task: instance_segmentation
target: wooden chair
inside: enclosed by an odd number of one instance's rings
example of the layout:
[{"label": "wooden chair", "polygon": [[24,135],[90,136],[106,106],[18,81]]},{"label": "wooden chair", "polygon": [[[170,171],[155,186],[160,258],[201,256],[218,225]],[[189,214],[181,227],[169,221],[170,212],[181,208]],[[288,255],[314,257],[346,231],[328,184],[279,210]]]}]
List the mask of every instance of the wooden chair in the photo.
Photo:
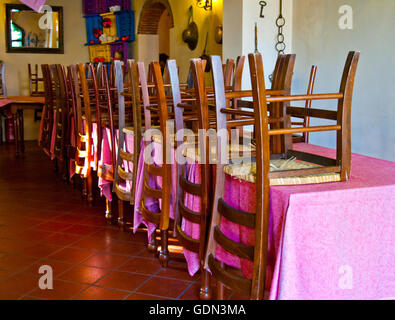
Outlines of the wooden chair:
[{"label": "wooden chair", "polygon": [[[75,79],[79,79],[81,93],[82,95],[82,103],[81,100],[81,96],[77,96],[80,99],[77,105],[80,109],[78,113],[80,124],[78,125],[77,144],[76,167],[76,173],[81,175],[83,179],[83,196],[87,198],[89,205],[93,205],[93,180],[91,164],[93,160],[91,151],[93,143],[92,133],[93,131],[93,123],[96,119],[97,96],[98,98],[96,75],[93,65],[84,66],[84,64],[80,64],[76,67],[79,75],[74,74]],[[77,81],[74,81],[74,85],[77,86]],[[87,77],[88,74],[91,78]],[[87,71],[88,68],[89,74]]]},{"label": "wooden chair", "polygon": [[40,126],[40,132],[38,140],[38,144],[42,147],[45,153],[50,157],[51,142],[52,132],[54,120],[54,106],[55,96],[53,88],[53,84],[52,75],[48,64],[41,65],[44,82],[45,103],[43,109]]},{"label": "wooden chair", "polygon": [[44,76],[40,77],[39,74],[39,69],[37,63],[34,67],[34,71],[32,71],[32,67],[30,63],[29,62],[28,66],[29,88],[30,96],[44,96],[43,85],[44,87]]},{"label": "wooden chair", "polygon": [[[212,192],[212,185],[211,168],[209,159],[210,155],[208,145],[201,144],[199,150],[205,149],[206,161],[200,161],[200,175],[201,179],[200,183],[193,183],[187,180],[187,172],[185,164],[177,164],[177,187],[175,223],[176,228],[175,232],[180,244],[186,249],[199,255],[199,261],[203,261],[205,251],[206,239],[206,231],[209,217],[210,205],[210,195]],[[194,129],[199,129],[208,130],[210,125],[210,118],[205,85],[204,80],[204,75],[205,63],[200,59],[191,61],[191,69],[195,86],[194,93],[195,98],[193,104],[182,103],[182,99],[176,63],[173,59],[168,61],[168,67],[171,81],[175,118],[176,131],[180,132],[186,128],[191,126],[186,123],[194,121],[199,123]],[[207,271],[202,266],[200,298],[206,300],[211,298],[210,278]],[[199,239],[193,239],[182,230],[182,220],[192,223],[198,224],[200,228],[200,234]],[[200,198],[200,208],[199,213],[188,208],[184,201],[186,193]],[[180,148],[184,142],[177,139],[177,148]],[[201,68],[201,72],[197,77],[196,68]],[[200,105],[205,105],[205,108],[199,108]],[[191,147],[195,150],[195,142]]]},{"label": "wooden chair", "polygon": [[[207,272],[203,267],[205,249],[207,236],[206,233],[211,210],[213,189],[212,165],[210,160],[212,155],[207,143],[206,145],[199,145],[200,150],[205,150],[205,159],[193,157],[189,159],[194,161],[199,164],[199,174],[202,180],[198,183],[187,180],[188,173],[184,164],[177,164],[177,202],[175,218],[176,234],[180,244],[189,251],[197,254],[201,265],[200,269],[202,270],[201,281],[200,298],[206,300],[211,298],[210,278]],[[179,132],[186,128],[193,128],[195,137],[198,136],[198,130],[208,130],[216,127],[215,104],[213,92],[212,88],[206,88],[204,78],[205,61],[198,59],[191,61],[191,70],[195,86],[193,94],[188,103],[183,103],[182,94],[179,83],[176,63],[173,59],[168,61],[168,68],[170,75],[174,108],[176,131]],[[238,64],[232,86],[224,80],[225,75],[222,76],[224,88],[230,91],[235,90],[240,90],[242,73],[244,62],[244,57],[241,57]],[[196,239],[192,238],[182,230],[182,224],[185,222],[198,224],[200,229],[200,236]],[[186,194],[199,198],[200,207],[198,211],[191,210],[185,202],[185,198]],[[189,149],[196,151],[196,142],[187,148],[187,158],[189,153]],[[177,147],[181,148],[184,141],[177,140]],[[190,122],[197,124],[191,126]],[[210,107],[214,105],[214,110]],[[196,72],[199,68],[200,73]]]},{"label": "wooden chair", "polygon": [[[315,80],[317,71],[317,66],[313,65],[311,69],[308,87],[307,92],[308,95],[313,93],[314,89]],[[310,133],[306,132],[301,135],[293,135],[293,143],[309,143],[309,134]],[[310,123],[310,117],[306,116],[302,117],[300,117],[301,121],[295,121],[291,123],[291,125],[295,126],[309,127]],[[311,108],[312,103],[308,100],[305,104],[305,108],[309,109],[310,108]]]},{"label": "wooden chair", "polygon": [[[339,93],[325,94],[291,95],[268,97],[266,92],[262,56],[258,54],[250,54],[249,58],[254,107],[252,111],[239,113],[252,118],[255,122],[256,143],[257,147],[255,160],[256,168],[254,176],[256,183],[256,212],[246,212],[232,208],[223,201],[225,180],[224,167],[225,160],[220,158],[217,164],[215,198],[205,261],[205,266],[209,268],[214,276],[219,282],[232,289],[249,295],[251,299],[263,299],[264,295],[268,240],[269,206],[269,189],[272,179],[283,177],[301,176],[337,172],[341,181],[346,180],[350,177],[350,140],[351,106],[355,74],[359,58],[359,52],[350,52],[345,65]],[[269,137],[273,135],[281,135],[305,132],[333,131],[337,131],[337,159],[333,160],[319,156],[289,150],[286,157],[294,156],[303,161],[308,161],[321,165],[313,168],[270,172],[270,159],[277,156],[270,153]],[[267,103],[312,100],[327,100],[334,99],[339,101],[337,111],[288,107],[287,114],[301,116],[312,116],[336,121],[337,125],[296,128],[268,129],[269,120],[267,110]],[[252,263],[252,275],[250,279],[225,267],[215,256],[215,249],[217,244],[230,253],[240,258],[248,260]],[[220,230],[221,216],[238,225],[255,229],[255,240],[253,245],[238,243],[225,236]],[[220,78],[220,59],[214,57],[212,62],[214,74],[218,75],[216,82],[217,114],[235,114],[235,109],[226,108],[226,94]],[[217,126],[225,128],[230,126],[224,115]],[[219,286],[220,292],[218,297],[223,298],[223,287]],[[218,142],[218,149],[221,150],[221,144]]]},{"label": "wooden chair", "polygon": [[66,86],[63,67],[58,64],[56,65],[51,65],[50,68],[54,81],[54,85],[56,101],[55,106],[55,115],[54,124],[55,128],[54,145],[54,154],[56,158],[59,162],[63,179],[67,181],[68,170],[67,169],[67,146],[68,130],[69,108],[69,103],[66,90]]},{"label": "wooden chair", "polygon": [[91,164],[91,134],[88,129],[88,125],[84,118],[84,106],[82,92],[82,83],[80,77],[80,67],[84,70],[84,65],[70,65],[68,69],[71,85],[72,101],[72,105],[74,125],[75,147],[74,158],[75,174],[80,176],[82,181],[82,197],[87,199],[88,193],[88,189],[87,178],[90,173],[91,167],[90,162]]},{"label": "wooden chair", "polygon": [[[151,119],[157,115],[159,116],[159,127],[162,134],[161,145],[162,146],[163,162],[161,166],[159,166],[145,162],[144,165],[144,176],[142,196],[142,201],[140,207],[143,218],[149,222],[156,224],[159,228],[161,237],[161,249],[159,255],[159,259],[163,267],[167,267],[169,259],[168,241],[170,217],[171,183],[171,168],[170,159],[166,159],[170,152],[171,145],[169,145],[167,137],[168,133],[167,122],[170,120],[167,102],[160,65],[158,62],[151,63],[151,71],[155,86],[152,91],[156,94],[157,107],[148,105],[145,109],[150,112],[149,118]],[[146,201],[150,198],[160,200],[161,204],[159,212],[153,212],[147,208]],[[160,189],[155,189],[150,186],[150,177],[160,177],[162,181],[162,185]],[[145,119],[146,130],[145,139],[145,147],[149,149],[154,137],[147,137],[147,129],[154,126]],[[151,246],[155,249],[155,243]]]},{"label": "wooden chair", "polygon": [[[116,85],[118,94],[118,113],[119,121],[118,125],[119,133],[119,139],[114,182],[113,189],[118,198],[118,225],[124,230],[128,222],[124,215],[124,201],[131,205],[135,205],[134,197],[136,190],[136,182],[138,163],[140,152],[140,144],[142,137],[142,122],[139,77],[139,73],[137,63],[133,60],[128,60],[129,78],[128,87],[128,92],[132,95],[130,103],[132,108],[132,113],[126,114],[125,109],[124,82],[124,69],[119,60],[115,62]],[[133,153],[124,148],[126,134],[133,135]],[[127,184],[131,185],[131,191],[126,191],[124,186]],[[132,126],[128,126],[126,120],[130,121],[132,117]],[[128,172],[132,165],[132,172]],[[125,163],[128,168],[128,170],[125,169]]]}]

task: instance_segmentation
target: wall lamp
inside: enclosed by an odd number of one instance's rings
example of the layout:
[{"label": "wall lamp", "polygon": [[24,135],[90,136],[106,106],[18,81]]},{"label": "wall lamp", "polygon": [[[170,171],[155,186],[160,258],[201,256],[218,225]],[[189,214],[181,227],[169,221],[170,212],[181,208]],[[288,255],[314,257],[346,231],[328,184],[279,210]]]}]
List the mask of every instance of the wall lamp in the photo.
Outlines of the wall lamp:
[{"label": "wall lamp", "polygon": [[212,9],[212,0],[197,0],[197,6],[200,8],[202,8],[206,10],[207,11],[213,10]]}]

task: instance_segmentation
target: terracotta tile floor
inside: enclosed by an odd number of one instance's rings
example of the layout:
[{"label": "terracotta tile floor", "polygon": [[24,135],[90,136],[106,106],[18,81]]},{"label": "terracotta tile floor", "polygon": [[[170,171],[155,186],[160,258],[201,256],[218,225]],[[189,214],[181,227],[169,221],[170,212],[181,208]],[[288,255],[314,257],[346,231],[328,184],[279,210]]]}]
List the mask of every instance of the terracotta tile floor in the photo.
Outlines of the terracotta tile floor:
[{"label": "terracotta tile floor", "polygon": [[[146,251],[146,235],[142,233],[134,235],[107,224],[104,217],[104,201],[96,194],[95,205],[92,209],[81,198],[79,188],[65,184],[54,171],[54,165],[42,151],[36,146],[36,142],[27,142],[25,157],[15,159],[13,145],[0,145],[0,299],[86,299],[100,300],[120,299],[133,300],[184,299],[198,299],[199,275],[192,277],[188,276],[185,262],[171,262],[167,269],[162,268],[156,258]],[[43,275],[38,272],[41,265],[48,265],[53,268],[54,290],[41,290],[38,286],[39,278]],[[241,298],[230,293],[229,298]]]}]

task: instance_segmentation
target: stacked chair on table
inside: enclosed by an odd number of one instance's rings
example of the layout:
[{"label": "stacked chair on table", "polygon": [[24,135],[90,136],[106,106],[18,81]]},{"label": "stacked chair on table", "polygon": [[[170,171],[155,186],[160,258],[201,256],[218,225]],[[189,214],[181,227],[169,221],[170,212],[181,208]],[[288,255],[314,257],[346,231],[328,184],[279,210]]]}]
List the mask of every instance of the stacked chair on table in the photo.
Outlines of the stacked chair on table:
[{"label": "stacked chair on table", "polygon": [[[348,180],[350,171],[350,158],[351,152],[349,148],[351,112],[351,103],[353,91],[353,84],[359,57],[359,52],[350,52],[348,56],[344,70],[339,93],[329,94],[288,95],[276,97],[267,97],[265,85],[262,58],[260,54],[250,54],[249,58],[254,108],[249,114],[255,122],[256,158],[254,162],[246,165],[250,170],[251,179],[256,185],[256,209],[253,213],[237,210],[224,202],[225,172],[238,176],[237,172],[241,165],[225,166],[226,161],[217,163],[215,197],[205,261],[212,274],[219,282],[232,289],[246,294],[252,299],[264,299],[268,240],[269,214],[269,189],[276,179],[288,177],[329,174],[336,173],[338,180]],[[271,158],[278,159],[278,156],[270,152],[270,136],[309,132],[319,132],[323,131],[337,131],[337,159],[334,160],[314,155],[288,150],[284,160],[295,155],[300,161],[307,161],[317,164],[317,166],[300,169],[289,169],[285,171],[271,171]],[[336,121],[337,125],[295,128],[269,129],[269,123],[267,103],[312,100],[327,100],[334,99],[339,101],[338,111],[287,107],[287,114],[291,115],[317,117]],[[222,217],[240,226],[240,230],[252,229],[254,240],[249,243],[238,243],[225,236],[221,229]],[[223,262],[217,259],[216,252],[218,245],[230,254],[249,262],[249,272],[241,272],[225,266]],[[237,113],[234,109],[226,108],[226,94],[221,84],[221,80],[215,81],[216,94],[222,101],[217,100],[217,117],[220,113],[218,121],[222,118],[222,128],[228,128],[229,124],[226,120],[226,115]],[[220,79],[219,66],[219,58],[214,57],[212,63],[214,71]],[[223,298],[223,286],[220,284],[218,297]],[[221,154],[221,144],[218,142],[218,153]],[[239,114],[247,115],[246,111]],[[245,177],[246,172],[242,170]]]},{"label": "stacked chair on table", "polygon": [[[118,123],[119,137],[117,153],[117,157],[115,163],[113,191],[117,196],[118,200],[118,224],[124,231],[131,224],[131,220],[128,220],[124,213],[124,201],[131,206],[135,206],[136,180],[143,128],[142,121],[142,113],[140,97],[139,75],[138,66],[134,60],[128,60],[129,77],[126,90],[130,95],[125,98],[124,81],[124,69],[119,61],[114,62],[115,82],[118,94],[117,96],[118,104]],[[131,207],[129,211],[132,212]]]},{"label": "stacked chair on table", "polygon": [[32,67],[30,63],[28,64],[28,68],[29,86],[30,96],[44,96],[45,92],[44,76],[43,72],[41,78],[39,75],[39,68],[38,64],[34,65],[34,70],[32,70]]},{"label": "stacked chair on table", "polygon": [[50,68],[54,81],[55,95],[55,111],[54,116],[51,151],[52,156],[57,160],[58,166],[64,180],[68,182],[68,177],[69,173],[68,168],[69,121],[70,117],[70,108],[71,110],[69,92],[64,67],[58,64],[56,65],[51,65]]},{"label": "stacked chair on table", "polygon": [[[248,56],[252,90],[242,90],[241,85],[245,57],[230,59],[223,65],[220,56],[211,57],[212,88],[206,86],[206,60],[191,59],[188,85],[180,84],[176,61],[169,59],[163,76],[159,62],[151,62],[147,74],[143,63],[129,60],[126,67],[116,60],[108,71],[106,65],[72,65],[65,68],[60,65],[41,65],[45,90],[45,101],[40,130],[39,145],[56,160],[65,178],[71,179],[74,173],[82,178],[82,193],[93,205],[95,170],[100,181],[106,181],[106,217],[110,222],[114,220],[110,202],[115,195],[118,203],[118,224],[121,230],[130,230],[132,224],[136,229],[142,221],[146,226],[148,250],[156,253],[162,266],[167,268],[171,259],[186,259],[190,276],[200,271],[200,299],[212,299],[211,284],[214,279],[217,284],[217,299],[225,299],[225,287],[243,294],[250,299],[264,299],[267,282],[270,203],[270,186],[347,180],[350,176],[351,160],[350,140],[351,108],[354,80],[359,57],[359,52],[349,52],[338,93],[313,94],[317,66],[312,68],[306,95],[291,95],[291,86],[296,55],[279,55],[274,69],[271,88],[266,90],[262,56],[257,53]],[[336,131],[337,137],[336,160],[294,150],[293,142],[308,142],[308,132]],[[246,208],[233,204],[227,195],[229,176],[252,183],[253,199]],[[338,100],[338,107],[336,111],[312,108],[312,102],[318,100]],[[310,117],[335,121],[334,125],[310,126]],[[294,101],[305,101],[305,107],[290,106]],[[183,249],[183,256],[173,248],[172,243]],[[302,119],[297,122],[291,118]]]},{"label": "stacked chair on table", "polygon": [[93,65],[88,65],[80,64],[70,66],[71,78],[74,96],[73,100],[74,118],[74,134],[76,143],[75,150],[75,174],[80,176],[82,180],[82,196],[87,199],[89,204],[93,206],[93,168],[95,168],[94,140],[93,133],[93,129],[96,118],[96,111],[98,92],[96,79],[96,75]]},{"label": "stacked chair on table", "polygon": [[51,144],[52,133],[53,129],[54,117],[54,108],[55,96],[53,88],[53,83],[52,76],[50,68],[48,64],[41,65],[43,77],[44,85],[44,92],[45,102],[42,113],[38,141],[39,146],[41,147],[48,156],[50,156]]}]

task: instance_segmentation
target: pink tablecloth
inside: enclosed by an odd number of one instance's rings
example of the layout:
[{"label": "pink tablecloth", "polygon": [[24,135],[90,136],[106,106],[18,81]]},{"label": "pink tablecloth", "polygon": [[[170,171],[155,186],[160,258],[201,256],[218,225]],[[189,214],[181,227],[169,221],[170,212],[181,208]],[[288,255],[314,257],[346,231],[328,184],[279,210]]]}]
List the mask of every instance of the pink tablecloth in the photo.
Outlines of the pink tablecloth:
[{"label": "pink tablecloth", "polygon": [[11,101],[13,100],[6,99],[0,99],[0,107],[3,107],[13,102]]},{"label": "pink tablecloth", "polygon": [[[270,291],[270,299],[386,299],[395,297],[395,254],[394,250],[395,238],[395,163],[359,155],[353,154],[351,179],[347,182],[308,185],[271,187],[270,196],[270,215],[268,273],[267,287]],[[225,200],[234,207],[253,212],[255,204],[255,185],[228,176],[225,187]],[[248,244],[253,242],[254,236],[229,222],[223,221],[222,231],[233,239]],[[229,256],[217,249],[217,258],[232,266],[241,268],[246,276],[251,276],[251,264]],[[298,144],[294,149],[327,156],[335,157],[335,151],[317,146]]]}]

